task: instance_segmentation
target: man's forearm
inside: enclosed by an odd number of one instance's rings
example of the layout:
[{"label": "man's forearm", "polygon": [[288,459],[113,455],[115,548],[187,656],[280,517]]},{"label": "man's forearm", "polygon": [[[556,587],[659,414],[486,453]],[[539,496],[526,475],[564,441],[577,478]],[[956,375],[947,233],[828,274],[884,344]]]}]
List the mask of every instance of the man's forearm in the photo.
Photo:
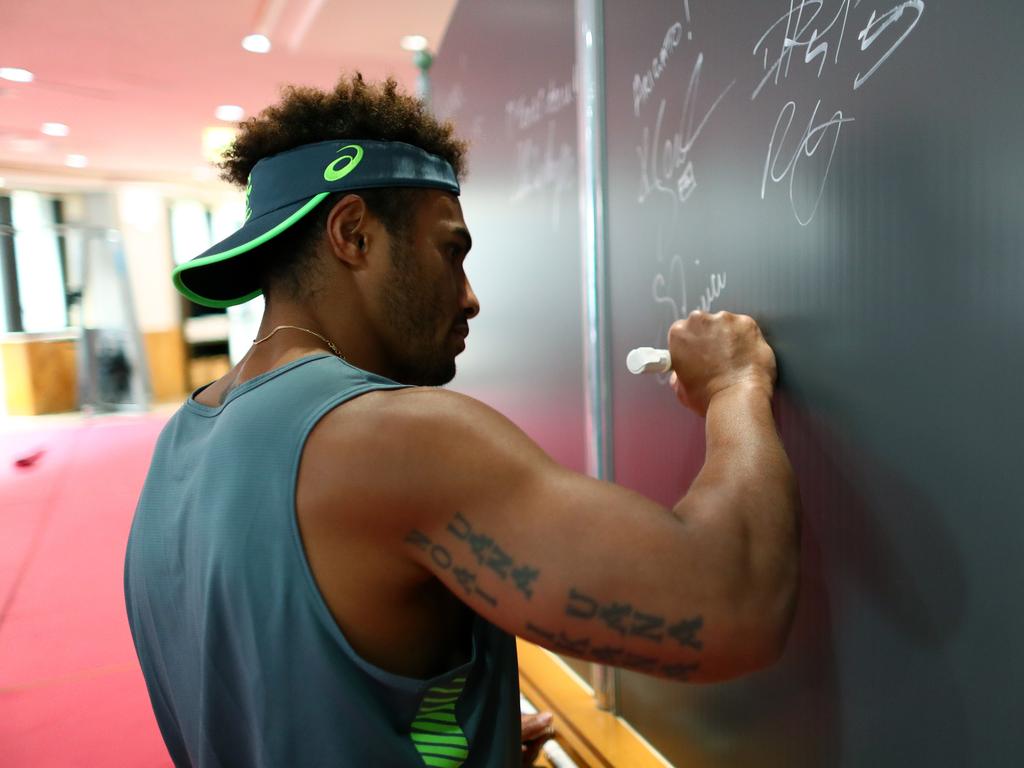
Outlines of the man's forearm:
[{"label": "man's forearm", "polygon": [[772,645],[784,642],[796,597],[798,556],[798,495],[792,469],[778,436],[772,415],[770,388],[742,383],[717,394],[710,402],[706,418],[706,463],[684,498],[675,506],[674,513],[691,526],[704,528],[722,560],[716,574],[723,579],[723,590],[737,605],[737,612],[763,628]]}]

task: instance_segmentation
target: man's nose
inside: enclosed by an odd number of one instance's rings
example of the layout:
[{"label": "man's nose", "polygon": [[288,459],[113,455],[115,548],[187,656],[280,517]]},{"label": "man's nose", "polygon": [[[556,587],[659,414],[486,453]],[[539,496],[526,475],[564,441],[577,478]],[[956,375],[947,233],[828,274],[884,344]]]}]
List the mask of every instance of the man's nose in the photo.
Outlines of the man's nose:
[{"label": "man's nose", "polygon": [[467,277],[465,281],[465,286],[462,304],[466,318],[471,319],[477,316],[480,311],[480,305],[477,297],[471,286],[470,282]]}]

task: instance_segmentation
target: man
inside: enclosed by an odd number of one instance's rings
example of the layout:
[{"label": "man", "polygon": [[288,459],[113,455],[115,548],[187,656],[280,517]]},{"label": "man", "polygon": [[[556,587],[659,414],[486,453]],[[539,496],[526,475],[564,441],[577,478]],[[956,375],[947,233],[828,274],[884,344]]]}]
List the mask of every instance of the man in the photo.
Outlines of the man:
[{"label": "man", "polygon": [[707,419],[707,460],[688,494],[670,511],[628,490],[562,469],[504,417],[475,400],[436,387],[449,381],[479,304],[462,268],[472,242],[457,198],[465,148],[392,81],[373,88],[356,76],[327,93],[293,87],[280,102],[244,124],[224,164],[226,178],[247,186],[248,217],[240,231],[174,272],[178,288],[200,303],[223,307],[264,293],[267,308],[252,349],[227,376],[195,392],[162,432],[134,520],[126,560],[125,587],[130,624],[161,731],[177,766],[513,766],[522,759],[514,635],[583,658],[680,680],[724,680],[771,664],[782,651],[794,607],[797,581],[797,497],[793,476],[771,420],[775,358],[751,318],[694,313],[669,332],[677,397]]}]

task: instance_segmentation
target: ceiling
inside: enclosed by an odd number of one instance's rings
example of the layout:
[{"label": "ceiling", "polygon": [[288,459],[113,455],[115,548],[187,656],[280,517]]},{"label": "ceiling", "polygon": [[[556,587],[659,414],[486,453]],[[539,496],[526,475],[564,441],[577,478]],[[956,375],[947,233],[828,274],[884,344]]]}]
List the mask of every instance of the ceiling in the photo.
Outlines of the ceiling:
[{"label": "ceiling", "polygon": [[[0,80],[0,176],[32,173],[64,178],[217,183],[202,152],[203,128],[224,124],[213,115],[218,104],[239,104],[249,116],[277,100],[281,85],[294,83],[330,88],[342,72],[358,69],[370,80],[392,74],[413,93],[417,72],[410,53],[398,47],[402,35],[424,34],[432,51],[439,48],[456,0],[380,0],[366,3],[347,0],[92,0],[71,3],[63,0],[0,3],[0,67],[20,67],[34,72],[35,81],[25,84]],[[268,54],[252,54],[241,47],[242,38],[257,31],[267,35],[274,46]],[[45,137],[40,130],[45,121],[69,125],[68,137]],[[65,167],[67,154],[86,155],[89,165],[82,170]]]}]

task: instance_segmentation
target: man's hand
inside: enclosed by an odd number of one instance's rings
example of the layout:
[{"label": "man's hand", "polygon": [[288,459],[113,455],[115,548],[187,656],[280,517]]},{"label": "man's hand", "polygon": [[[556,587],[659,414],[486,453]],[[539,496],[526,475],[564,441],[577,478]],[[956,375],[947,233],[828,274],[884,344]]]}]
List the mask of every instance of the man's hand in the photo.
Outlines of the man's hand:
[{"label": "man's hand", "polygon": [[772,394],[776,376],[776,364],[773,351],[766,342],[756,322],[749,316],[723,312],[710,314],[695,309],[688,317],[673,324],[669,330],[668,342],[673,368],[671,384],[680,401],[701,416],[706,416],[709,403],[716,394],[734,385],[749,382],[765,388],[768,395]]},{"label": "man's hand", "polygon": [[545,742],[554,735],[554,729],[552,724],[553,718],[552,714],[548,712],[533,714],[521,714],[522,724],[522,765],[526,768],[533,765]]}]

